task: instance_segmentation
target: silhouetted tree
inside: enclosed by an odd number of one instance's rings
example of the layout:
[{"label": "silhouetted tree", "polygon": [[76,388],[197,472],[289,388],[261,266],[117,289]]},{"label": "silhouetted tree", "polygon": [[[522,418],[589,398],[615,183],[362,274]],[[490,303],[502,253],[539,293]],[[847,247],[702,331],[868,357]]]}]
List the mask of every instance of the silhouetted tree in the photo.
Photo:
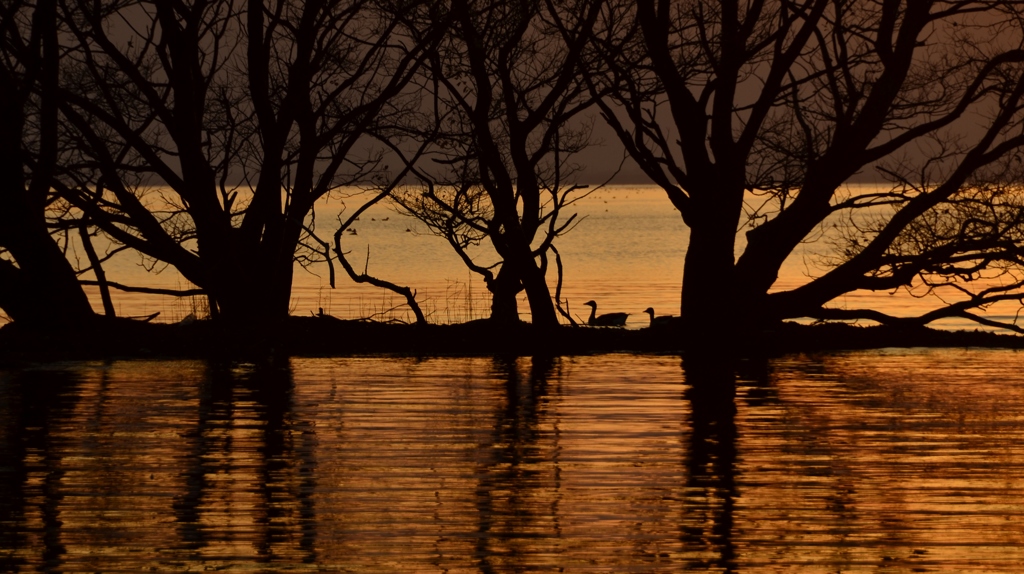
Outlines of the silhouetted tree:
[{"label": "silhouetted tree", "polygon": [[[979,179],[1005,182],[1019,174],[1008,168],[1024,139],[1022,134],[1024,78],[1020,5],[1014,2],[901,0],[834,2],[830,0],[726,2],[641,0],[619,7],[622,19],[636,25],[621,32],[627,49],[600,39],[594,45],[612,64],[612,74],[593,79],[595,89],[613,88],[616,96],[601,103],[603,113],[640,166],[665,191],[689,228],[682,292],[681,314],[695,345],[720,346],[745,328],[788,317],[836,317],[825,304],[854,290],[890,290],[940,277],[959,286],[1001,266],[1019,265],[1017,208],[979,191]],[[770,293],[784,262],[800,244],[822,237],[840,240],[840,255],[830,270],[794,289]],[[916,322],[962,313],[1006,297],[1021,298],[1018,278],[1010,290],[973,290],[967,299]],[[892,189],[846,187],[854,175],[872,167],[887,175]],[[842,317],[886,318],[870,311],[843,311]],[[835,222],[837,230],[855,231],[846,243],[828,227]],[[959,225],[938,215],[960,212]],[[976,215],[994,207],[981,221]]]},{"label": "silhouetted tree", "polygon": [[55,98],[60,64],[57,25],[56,1],[6,2],[0,7],[0,307],[14,320],[23,324],[61,325],[83,321],[93,317],[93,311],[64,252],[52,236],[47,216],[53,197],[51,185],[59,156],[58,105]]},{"label": "silhouetted tree", "polygon": [[[603,3],[599,2],[456,0],[452,3],[453,25],[431,60],[423,86],[436,95],[434,120],[439,126],[432,165],[414,170],[424,185],[400,188],[393,196],[402,209],[423,221],[434,233],[447,239],[468,267],[483,277],[492,295],[492,320],[518,321],[517,293],[525,291],[534,325],[552,326],[558,322],[546,275],[553,240],[573,226],[575,214],[566,217],[563,210],[582,194],[576,179],[578,169],[571,157],[590,143],[591,125],[579,115],[592,103],[584,78],[588,71],[586,44]],[[474,247],[488,241],[493,250],[473,251]]]},{"label": "silhouetted tree", "polygon": [[[385,129],[418,103],[405,89],[443,25],[444,13],[431,1],[322,0],[313,2],[220,0],[187,2],[157,1],[116,3],[70,2],[65,16],[77,44],[68,53],[77,65],[61,85],[62,111],[80,135],[81,163],[99,172],[99,181],[90,181],[91,174],[62,179],[62,194],[113,240],[172,266],[211,296],[211,310],[234,322],[258,323],[287,316],[296,253],[310,246],[307,260],[320,252],[312,221],[313,203],[374,170],[381,156],[364,151],[367,135]],[[434,22],[428,30],[413,28],[415,22]]]}]

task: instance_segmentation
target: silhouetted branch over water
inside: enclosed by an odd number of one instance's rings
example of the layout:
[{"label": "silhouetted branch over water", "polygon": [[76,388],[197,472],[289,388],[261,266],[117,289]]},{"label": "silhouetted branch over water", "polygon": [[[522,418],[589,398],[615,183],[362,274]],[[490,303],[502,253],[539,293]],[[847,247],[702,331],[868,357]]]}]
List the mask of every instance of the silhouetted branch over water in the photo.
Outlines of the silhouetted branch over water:
[{"label": "silhouetted branch over water", "polygon": [[[1024,47],[1024,9],[1019,2],[865,0],[749,3],[598,0],[517,4],[487,0],[310,3],[291,0],[216,0],[202,3],[9,3],[0,35],[0,186],[0,309],[23,329],[136,329],[111,321],[122,293],[205,297],[218,329],[255,333],[244,339],[256,347],[289,320],[295,269],[325,267],[333,287],[335,257],[353,280],[399,292],[423,328],[431,315],[419,308],[415,278],[403,286],[386,279],[394,269],[357,270],[342,250],[342,235],[371,206],[386,205],[441,236],[491,293],[491,318],[508,332],[569,333],[564,348],[688,349],[701,352],[797,346],[764,338],[787,319],[876,320],[883,339],[902,332],[906,340],[937,340],[922,327],[950,317],[1024,334],[1016,318],[1024,305]],[[599,121],[614,134],[615,145],[659,188],[686,230],[679,321],[659,321],[641,335],[558,330],[569,303],[561,299],[575,263],[555,247],[569,231],[585,234],[575,207],[594,190],[581,159],[598,144]],[[125,281],[104,265],[128,251],[153,275],[169,267],[197,289],[170,289]],[[899,291],[934,304],[911,317],[846,304],[848,294]],[[335,228],[333,246],[314,217],[317,207],[361,194],[371,198]],[[798,282],[780,281],[780,270],[809,244],[819,244],[817,267]],[[99,287],[104,321],[93,310],[82,285]],[[520,325],[520,297],[525,297],[533,328]],[[353,352],[365,343],[341,337],[345,348],[325,352]],[[862,331],[846,330],[840,338],[860,345]],[[852,185],[867,175],[884,183],[868,186]],[[459,349],[449,340],[427,348]]]},{"label": "silhouetted branch over water", "polygon": [[[964,288],[977,307],[993,301],[969,288],[971,281],[1000,274],[1010,284],[1019,273],[1021,171],[1016,152],[1024,142],[1018,127],[1024,116],[1024,54],[1022,50],[1019,3],[924,2],[907,5],[895,0],[835,4],[826,0],[807,1],[798,16],[784,1],[745,5],[705,2],[643,2],[611,4],[609,22],[634,22],[614,28],[595,46],[609,61],[609,73],[592,79],[592,90],[613,94],[599,101],[604,116],[643,171],[664,190],[690,230],[682,289],[682,317],[703,335],[693,341],[711,348],[728,344],[732,331],[784,318],[825,315],[821,308],[841,295],[860,289],[885,290],[924,284],[947,295]],[[801,243],[825,235],[820,229],[839,220],[832,270],[792,290],[771,291],[782,265]],[[892,184],[887,193],[861,192],[845,185],[856,173],[873,169]],[[980,129],[963,119],[982,110],[987,119]],[[737,229],[746,233],[745,245],[736,259]]]}]

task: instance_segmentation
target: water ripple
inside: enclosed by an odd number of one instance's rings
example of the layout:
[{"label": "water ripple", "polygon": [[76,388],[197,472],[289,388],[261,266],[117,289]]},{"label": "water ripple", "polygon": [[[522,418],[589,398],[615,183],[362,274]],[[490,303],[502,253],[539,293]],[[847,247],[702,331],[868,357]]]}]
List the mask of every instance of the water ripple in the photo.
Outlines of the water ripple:
[{"label": "water ripple", "polygon": [[548,359],[404,358],[298,359],[279,367],[193,362],[72,363],[0,374],[0,571],[142,571],[531,572],[1020,571],[1024,560],[1024,355],[1007,350],[890,350],[787,358],[741,365],[739,378],[715,390],[687,376],[678,357],[614,355]]}]

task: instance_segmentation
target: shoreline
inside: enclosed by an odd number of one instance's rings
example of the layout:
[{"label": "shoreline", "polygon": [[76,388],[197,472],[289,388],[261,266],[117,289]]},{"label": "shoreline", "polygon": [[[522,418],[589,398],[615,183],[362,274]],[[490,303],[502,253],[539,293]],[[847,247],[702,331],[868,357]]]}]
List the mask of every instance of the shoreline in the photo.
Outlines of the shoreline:
[{"label": "shoreline", "polygon": [[[104,319],[76,328],[56,330],[27,329],[12,322],[0,328],[0,366],[8,366],[72,360],[165,359],[218,359],[264,361],[287,357],[544,355],[565,356],[610,353],[643,353],[682,354],[683,332],[671,327],[634,330],[562,326],[553,330],[534,329],[531,324],[496,325],[484,320],[452,325],[412,325],[343,320],[327,317],[290,317],[276,329],[238,330],[208,320],[186,324],[154,324],[122,319]],[[832,352],[895,347],[967,347],[1024,349],[1024,337],[983,331],[945,331],[922,327],[860,326],[838,323],[807,325],[783,322],[752,336],[739,334],[734,345],[721,356],[739,358],[770,357],[796,353]]]}]

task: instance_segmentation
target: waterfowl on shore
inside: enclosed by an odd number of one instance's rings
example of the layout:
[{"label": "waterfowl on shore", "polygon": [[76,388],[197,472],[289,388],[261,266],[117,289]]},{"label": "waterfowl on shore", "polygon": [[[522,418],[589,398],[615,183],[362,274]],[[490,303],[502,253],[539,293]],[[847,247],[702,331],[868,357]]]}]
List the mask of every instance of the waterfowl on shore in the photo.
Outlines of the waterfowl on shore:
[{"label": "waterfowl on shore", "polygon": [[596,326],[619,327],[624,326],[628,317],[629,313],[613,313],[603,314],[599,316],[596,313],[597,305],[595,301],[591,300],[583,304],[592,308],[591,312],[587,322],[588,326]]},{"label": "waterfowl on shore", "polygon": [[656,317],[653,307],[649,307],[642,312],[649,314],[650,318],[650,327],[656,327],[667,326],[671,324],[675,318],[674,316],[660,316]]}]

